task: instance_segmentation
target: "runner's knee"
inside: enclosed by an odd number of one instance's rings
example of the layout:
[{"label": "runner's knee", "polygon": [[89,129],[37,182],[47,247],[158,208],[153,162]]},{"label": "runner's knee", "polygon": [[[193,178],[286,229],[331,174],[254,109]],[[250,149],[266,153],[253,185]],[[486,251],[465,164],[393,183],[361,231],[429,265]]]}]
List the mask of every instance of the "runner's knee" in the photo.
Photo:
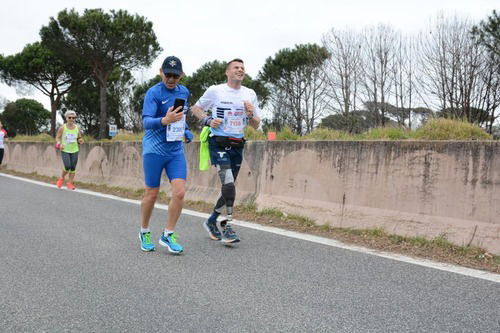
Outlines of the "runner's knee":
[{"label": "runner's knee", "polygon": [[172,197],[177,199],[179,200],[183,200],[185,195],[185,188],[183,187],[179,187],[177,188],[172,188]]},{"label": "runner's knee", "polygon": [[144,195],[143,200],[147,202],[155,202],[157,199],[159,191],[159,188],[146,188]]}]

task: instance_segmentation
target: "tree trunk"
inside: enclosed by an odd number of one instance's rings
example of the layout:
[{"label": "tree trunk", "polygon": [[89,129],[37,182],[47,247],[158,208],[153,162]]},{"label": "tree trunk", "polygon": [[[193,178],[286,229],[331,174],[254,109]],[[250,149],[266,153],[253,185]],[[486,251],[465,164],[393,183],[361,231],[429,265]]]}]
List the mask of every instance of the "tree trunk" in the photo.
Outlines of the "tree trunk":
[{"label": "tree trunk", "polygon": [[56,134],[56,119],[58,104],[59,103],[55,100],[53,95],[50,96],[51,112],[51,123],[50,132],[51,136],[55,138]]},{"label": "tree trunk", "polygon": [[100,105],[99,138],[100,139],[106,138],[107,136],[106,129],[107,131],[107,80],[99,80],[100,82]]}]

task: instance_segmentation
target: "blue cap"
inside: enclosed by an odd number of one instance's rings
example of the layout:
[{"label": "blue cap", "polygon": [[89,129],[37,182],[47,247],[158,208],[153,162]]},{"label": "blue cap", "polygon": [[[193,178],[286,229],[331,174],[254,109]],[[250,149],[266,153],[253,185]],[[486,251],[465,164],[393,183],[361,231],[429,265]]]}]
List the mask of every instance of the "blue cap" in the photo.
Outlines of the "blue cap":
[{"label": "blue cap", "polygon": [[182,66],[180,59],[174,56],[170,56],[166,57],[162,65],[162,70],[164,74],[170,74],[179,75],[179,76],[183,73]]}]

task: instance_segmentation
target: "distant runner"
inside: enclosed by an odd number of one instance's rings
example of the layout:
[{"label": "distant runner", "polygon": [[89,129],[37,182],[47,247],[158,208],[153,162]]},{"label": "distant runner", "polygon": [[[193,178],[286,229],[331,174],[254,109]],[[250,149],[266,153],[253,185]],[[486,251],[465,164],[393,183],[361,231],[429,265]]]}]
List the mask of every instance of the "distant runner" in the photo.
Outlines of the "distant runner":
[{"label": "distant runner", "polygon": [[84,140],[78,127],[75,123],[76,119],[76,112],[72,111],[67,111],[65,114],[66,124],[63,124],[58,130],[56,136],[56,149],[61,150],[61,155],[64,167],[60,177],[56,183],[57,188],[61,188],[64,183],[66,175],[69,175],[66,187],[71,190],[75,190],[74,181],[76,168],[78,160],[79,144],[83,144]]},{"label": "distant runner", "polygon": [[3,160],[4,152],[4,143],[5,139],[7,136],[7,132],[3,127],[3,125],[0,121],[0,167],[1,165]]}]

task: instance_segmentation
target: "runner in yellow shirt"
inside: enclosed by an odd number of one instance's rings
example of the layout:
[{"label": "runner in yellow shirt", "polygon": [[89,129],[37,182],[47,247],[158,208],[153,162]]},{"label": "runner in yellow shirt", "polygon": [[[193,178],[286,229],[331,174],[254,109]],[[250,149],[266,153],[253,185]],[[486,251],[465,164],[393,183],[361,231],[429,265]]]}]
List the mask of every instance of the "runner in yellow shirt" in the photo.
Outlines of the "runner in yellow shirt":
[{"label": "runner in yellow shirt", "polygon": [[75,123],[76,117],[76,113],[73,111],[68,111],[65,113],[66,123],[58,129],[56,136],[56,149],[61,150],[61,155],[64,166],[62,173],[56,184],[57,188],[61,188],[64,183],[66,175],[69,174],[68,181],[66,185],[67,189],[75,190],[74,182],[75,172],[78,159],[78,155],[79,149],[78,145],[84,142],[79,129]]}]

